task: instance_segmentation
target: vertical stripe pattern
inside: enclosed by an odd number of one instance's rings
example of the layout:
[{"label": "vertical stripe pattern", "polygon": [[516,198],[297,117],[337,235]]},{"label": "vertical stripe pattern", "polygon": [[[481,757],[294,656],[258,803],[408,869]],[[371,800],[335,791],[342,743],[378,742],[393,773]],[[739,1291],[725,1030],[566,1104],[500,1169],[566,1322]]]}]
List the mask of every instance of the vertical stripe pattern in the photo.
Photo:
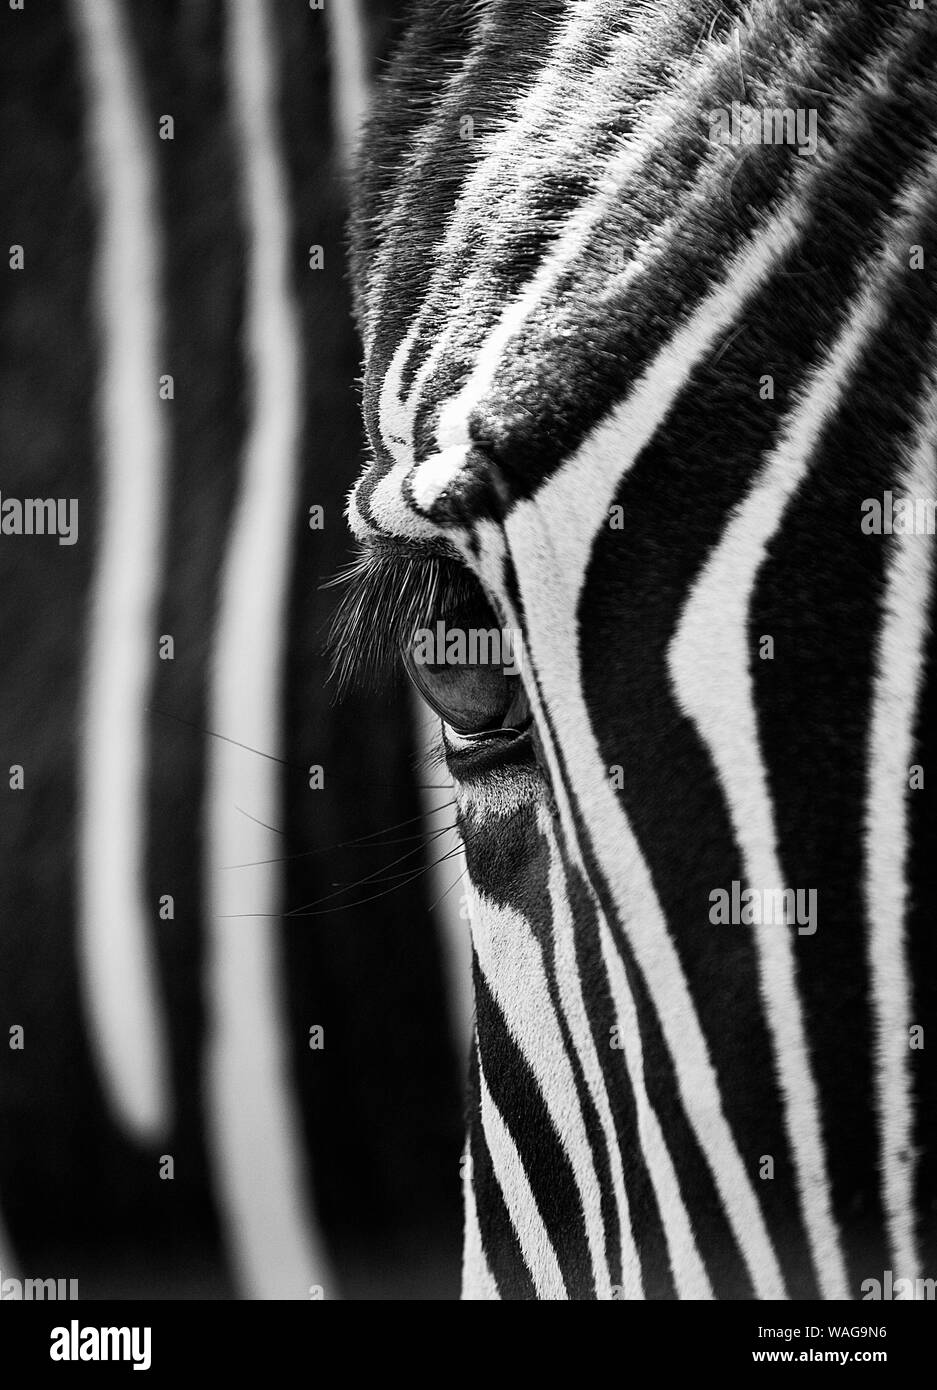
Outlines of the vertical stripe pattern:
[{"label": "vertical stripe pattern", "polygon": [[[0,299],[4,527],[0,536],[0,630],[11,663],[0,707],[0,737],[12,786],[0,825],[0,1009],[11,1044],[0,1049],[0,1269],[77,1278],[82,1297],[454,1297],[459,1281],[461,1099],[435,902],[444,889],[423,870],[372,896],[358,880],[384,874],[402,834],[418,842],[421,802],[414,772],[414,731],[404,693],[387,688],[336,704],[322,639],[333,601],[325,583],[349,558],[341,507],[360,447],[352,308],[343,264],[351,146],[371,78],[397,28],[390,0],[359,7],[89,4],[66,1],[2,11],[0,106],[8,138],[0,180],[14,254]],[[10,498],[70,503],[70,543],[9,524]],[[324,768],[324,785],[310,787],[309,764]],[[428,818],[436,830],[453,815],[449,806]],[[324,247],[324,264],[310,265],[309,244]]]},{"label": "vertical stripe pattern", "polygon": [[98,417],[102,448],[101,512],[85,675],[83,753],[80,776],[80,948],[86,1001],[102,1079],[118,1116],[131,1132],[143,1138],[165,1134],[172,1118],[165,1034],[148,936],[150,915],[142,897],[147,705],[156,653],[155,612],[163,545],[166,447],[165,402],[160,400],[160,248],[152,159],[138,98],[139,78],[130,56],[121,7],[112,0],[100,4],[74,0],[73,11],[88,89],[88,128],[100,197],[97,260],[98,320],[106,349],[98,389]]},{"label": "vertical stripe pattern", "polygon": [[[514,9],[506,0],[487,7],[469,36],[420,8],[365,141],[353,254],[365,344],[364,413],[373,457],[348,503],[353,532],[380,564],[445,546],[522,643],[533,730],[474,770],[459,739],[447,739],[475,898],[476,1020],[481,1089],[470,1101],[473,1165],[466,1252],[468,1290],[494,1278],[503,1297],[552,1296],[554,1256],[570,1297],[853,1297],[888,1258],[909,1279],[928,1266],[915,1229],[934,1120],[914,1109],[908,885],[923,868],[909,859],[909,779],[932,633],[933,535],[874,539],[859,532],[865,492],[881,487],[931,496],[934,293],[920,253],[935,228],[937,112],[931,81],[937,25],[921,12],[764,0],[750,8],[554,6],[533,65],[497,42]],[[743,914],[724,926],[710,906],[732,888],[733,900],[792,898],[781,921]],[[381,121],[407,96],[410,142],[384,136]],[[762,129],[735,141],[719,138],[749,103]],[[540,1183],[544,1163],[563,1174],[551,1199]],[[592,1273],[584,1279],[579,1230],[586,1233]],[[458,112],[478,113],[466,146]]]},{"label": "vertical stripe pattern", "polygon": [[[281,792],[277,764],[217,739],[210,750],[207,813],[207,909],[210,938],[209,985],[212,1029],[206,1083],[219,1185],[227,1211],[235,1265],[249,1294],[302,1299],[312,1285],[330,1285],[325,1254],[303,1198],[297,1152],[298,1135],[285,1048],[281,968],[275,919],[283,904],[279,865],[260,865],[254,872],[250,901],[229,866],[259,857],[256,827],[238,808],[266,825],[280,820]],[[241,484],[225,560],[209,709],[210,727],[228,731],[228,737],[277,757],[282,746],[279,707],[291,507],[295,505],[300,419],[300,343],[287,270],[288,223],[284,174],[275,123],[276,73],[263,7],[252,0],[229,6],[228,65],[244,170],[243,195],[248,238],[246,337],[251,412]]]}]

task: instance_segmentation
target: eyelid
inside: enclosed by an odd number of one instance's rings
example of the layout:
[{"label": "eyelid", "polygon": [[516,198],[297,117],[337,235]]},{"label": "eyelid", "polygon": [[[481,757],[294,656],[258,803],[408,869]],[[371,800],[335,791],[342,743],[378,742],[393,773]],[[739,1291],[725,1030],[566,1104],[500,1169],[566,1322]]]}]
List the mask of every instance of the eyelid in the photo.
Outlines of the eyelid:
[{"label": "eyelid", "polygon": [[510,742],[517,737],[520,731],[510,728],[502,728],[482,731],[474,733],[463,733],[451,726],[443,715],[442,718],[447,743],[468,744],[489,743],[496,741]]}]

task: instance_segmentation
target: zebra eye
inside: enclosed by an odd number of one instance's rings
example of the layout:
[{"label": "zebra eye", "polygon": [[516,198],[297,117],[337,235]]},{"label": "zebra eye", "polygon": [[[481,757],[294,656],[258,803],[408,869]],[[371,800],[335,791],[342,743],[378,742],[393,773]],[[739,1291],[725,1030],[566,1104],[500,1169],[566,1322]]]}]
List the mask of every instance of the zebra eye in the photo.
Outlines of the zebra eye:
[{"label": "zebra eye", "polygon": [[445,629],[444,623],[437,623],[435,629],[419,629],[403,654],[406,670],[422,697],[456,734],[466,737],[512,736],[521,733],[530,723],[531,713],[509,638],[495,629]]}]

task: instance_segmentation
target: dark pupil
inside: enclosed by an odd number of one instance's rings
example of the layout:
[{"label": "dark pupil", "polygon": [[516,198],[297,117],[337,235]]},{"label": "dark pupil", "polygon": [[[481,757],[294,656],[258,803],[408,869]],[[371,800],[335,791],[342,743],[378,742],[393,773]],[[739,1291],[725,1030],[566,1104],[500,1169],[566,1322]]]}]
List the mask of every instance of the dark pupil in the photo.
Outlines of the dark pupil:
[{"label": "dark pupil", "polygon": [[427,703],[459,734],[478,734],[521,724],[529,714],[513,650],[490,605],[480,591],[453,601],[441,600],[424,627],[415,631],[410,647],[403,652],[407,672]]},{"label": "dark pupil", "polygon": [[411,650],[408,668],[411,676],[424,698],[449,725],[459,733],[476,733],[499,728],[515,700],[520,684],[519,676],[505,674],[503,665],[483,664],[470,665],[428,664],[415,661]]}]

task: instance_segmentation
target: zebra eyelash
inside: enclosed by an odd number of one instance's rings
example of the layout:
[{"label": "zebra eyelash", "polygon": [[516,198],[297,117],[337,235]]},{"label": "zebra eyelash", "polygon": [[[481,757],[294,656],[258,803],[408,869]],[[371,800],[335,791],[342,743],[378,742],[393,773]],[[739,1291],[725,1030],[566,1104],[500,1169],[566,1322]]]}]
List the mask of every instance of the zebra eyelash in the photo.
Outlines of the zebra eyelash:
[{"label": "zebra eyelash", "polygon": [[453,616],[484,601],[480,586],[472,574],[459,562],[445,555],[373,543],[362,546],[356,559],[327,585],[345,588],[330,625],[326,648],[331,663],[330,680],[335,681],[340,698],[355,687],[371,687],[397,673],[401,647],[417,628],[430,625],[437,615]]}]

